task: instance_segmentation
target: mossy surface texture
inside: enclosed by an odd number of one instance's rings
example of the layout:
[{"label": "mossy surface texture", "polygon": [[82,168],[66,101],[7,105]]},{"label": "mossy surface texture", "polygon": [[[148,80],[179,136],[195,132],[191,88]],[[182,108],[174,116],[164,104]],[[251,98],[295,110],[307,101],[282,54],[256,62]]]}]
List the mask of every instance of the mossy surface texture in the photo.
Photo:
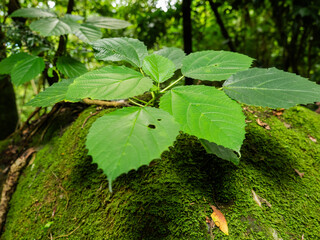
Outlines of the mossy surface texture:
[{"label": "mossy surface texture", "polygon": [[[174,147],[163,153],[161,160],[155,160],[149,165],[122,175],[113,182],[113,194],[108,191],[107,177],[92,163],[85,147],[85,138],[90,126],[95,119],[110,110],[104,110],[98,115],[90,118],[82,129],[83,123],[93,109],[86,109],[61,137],[54,137],[37,153],[37,157],[24,171],[11,202],[4,233],[1,239],[169,239],[210,239],[204,217],[211,214],[209,203],[216,205],[225,216],[229,227],[229,236],[224,235],[217,227],[213,229],[214,239],[320,239],[320,116],[302,107],[286,110],[281,116],[275,116],[271,110],[252,108],[246,113],[248,122],[246,139],[241,150],[242,156],[240,164],[236,166],[206,153],[196,138],[182,134],[178,137]],[[271,207],[264,203],[259,207],[253,198],[252,191],[270,203]],[[257,118],[270,126],[269,130],[257,124]],[[304,173],[302,179],[296,172]]]}]

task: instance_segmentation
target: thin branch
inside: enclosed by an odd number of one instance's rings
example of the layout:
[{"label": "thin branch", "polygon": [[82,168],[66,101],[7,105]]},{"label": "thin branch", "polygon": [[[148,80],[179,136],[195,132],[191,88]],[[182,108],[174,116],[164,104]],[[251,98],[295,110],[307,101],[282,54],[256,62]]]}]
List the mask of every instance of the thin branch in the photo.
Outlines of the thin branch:
[{"label": "thin branch", "polygon": [[108,101],[96,100],[92,100],[88,98],[86,98],[82,100],[85,104],[92,105],[96,105],[110,107],[120,107],[129,106],[129,105],[126,101],[122,100],[118,101]]},{"label": "thin branch", "polygon": [[229,34],[228,33],[227,29],[226,29],[221,17],[218,11],[217,6],[213,1],[214,0],[208,0],[209,3],[212,10],[213,11],[222,34],[227,41],[227,43],[231,51],[235,52],[236,50],[233,43],[231,38]]}]

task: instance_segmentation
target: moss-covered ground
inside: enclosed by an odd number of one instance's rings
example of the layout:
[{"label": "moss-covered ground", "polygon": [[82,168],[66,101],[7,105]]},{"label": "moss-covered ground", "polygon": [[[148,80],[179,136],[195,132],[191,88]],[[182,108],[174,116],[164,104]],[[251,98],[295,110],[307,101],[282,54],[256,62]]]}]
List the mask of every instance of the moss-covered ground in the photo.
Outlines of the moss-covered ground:
[{"label": "moss-covered ground", "polygon": [[[1,239],[133,239],[210,239],[204,217],[211,215],[209,202],[220,208],[226,218],[229,228],[229,236],[224,235],[217,227],[212,230],[216,239],[320,239],[320,116],[302,107],[286,110],[281,116],[274,116],[271,110],[252,108],[247,113],[248,122],[246,139],[241,151],[242,157],[238,166],[207,154],[195,138],[185,135],[180,135],[172,148],[164,153],[161,160],[155,160],[148,166],[144,166],[121,176],[113,183],[113,193],[109,193],[107,178],[91,161],[84,144],[88,129],[94,120],[109,110],[105,110],[98,115],[90,118],[82,129],[83,123],[94,109],[90,108],[84,111],[72,125],[61,135],[60,131],[45,143],[35,158],[24,171],[11,202],[4,233]],[[252,190],[270,203],[270,207],[263,203],[261,208],[253,199]],[[257,118],[269,125],[269,130],[257,124]],[[301,179],[296,170],[305,174]]]}]

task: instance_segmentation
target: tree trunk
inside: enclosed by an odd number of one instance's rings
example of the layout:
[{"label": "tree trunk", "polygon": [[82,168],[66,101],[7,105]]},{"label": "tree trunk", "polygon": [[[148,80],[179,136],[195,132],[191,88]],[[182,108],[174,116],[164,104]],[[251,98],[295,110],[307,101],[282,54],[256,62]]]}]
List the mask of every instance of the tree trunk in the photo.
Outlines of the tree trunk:
[{"label": "tree trunk", "polygon": [[[182,4],[183,18],[183,36],[184,46],[184,50],[186,54],[190,54],[192,51],[192,30],[191,11],[191,6],[192,0],[183,0]],[[193,84],[193,80],[189,78],[186,77],[185,80],[185,85],[191,85]]]}]

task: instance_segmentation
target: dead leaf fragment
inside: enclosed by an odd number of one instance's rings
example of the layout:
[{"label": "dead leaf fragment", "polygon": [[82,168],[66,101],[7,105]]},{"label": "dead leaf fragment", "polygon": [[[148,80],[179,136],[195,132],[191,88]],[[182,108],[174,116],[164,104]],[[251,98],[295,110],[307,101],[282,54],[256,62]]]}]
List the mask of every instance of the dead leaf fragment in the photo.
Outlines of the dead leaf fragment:
[{"label": "dead leaf fragment", "polygon": [[253,198],[255,202],[260,206],[258,207],[262,207],[262,203],[264,203],[270,208],[273,206],[265,199],[256,194],[254,190],[250,190],[252,191]]},{"label": "dead leaf fragment", "polygon": [[270,130],[271,129],[269,125],[267,123],[263,122],[258,118],[257,117],[256,121],[258,124],[258,125],[263,127],[268,130]]},{"label": "dead leaf fragment", "polygon": [[229,235],[228,230],[228,228],[226,220],[224,216],[221,212],[221,211],[216,208],[215,206],[211,205],[210,205],[213,210],[213,213],[211,215],[212,220],[214,221],[215,225],[219,227],[221,231],[227,235]]},{"label": "dead leaf fragment", "polygon": [[294,169],[297,174],[302,178],[303,177],[305,173],[303,173],[301,172],[296,169]]},{"label": "dead leaf fragment", "polygon": [[289,124],[285,122],[283,122],[285,127],[288,129],[293,127]]},{"label": "dead leaf fragment", "polygon": [[309,135],[308,134],[309,139],[315,143],[318,142],[316,141],[318,140],[313,137]]}]

